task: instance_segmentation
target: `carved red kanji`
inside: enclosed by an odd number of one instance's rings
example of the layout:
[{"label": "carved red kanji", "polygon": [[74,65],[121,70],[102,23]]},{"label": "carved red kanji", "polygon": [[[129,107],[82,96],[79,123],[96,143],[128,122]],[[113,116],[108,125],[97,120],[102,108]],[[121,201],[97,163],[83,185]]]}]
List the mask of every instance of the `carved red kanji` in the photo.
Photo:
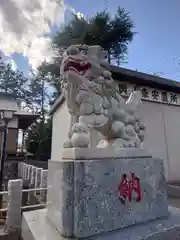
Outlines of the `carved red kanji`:
[{"label": "carved red kanji", "polygon": [[118,187],[119,197],[123,204],[125,203],[126,199],[130,202],[132,201],[132,195],[134,191],[137,195],[136,201],[141,201],[142,197],[141,193],[140,180],[134,173],[131,173],[131,179],[129,180],[127,179],[127,175],[125,174],[122,175],[122,179],[121,182]]}]

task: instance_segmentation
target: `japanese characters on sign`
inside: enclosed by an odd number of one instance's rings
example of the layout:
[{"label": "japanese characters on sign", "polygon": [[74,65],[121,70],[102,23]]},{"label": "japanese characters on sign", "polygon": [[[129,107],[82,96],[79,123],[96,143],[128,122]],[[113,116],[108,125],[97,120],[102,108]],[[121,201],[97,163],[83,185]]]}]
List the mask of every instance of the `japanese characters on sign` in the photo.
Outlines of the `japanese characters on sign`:
[{"label": "japanese characters on sign", "polygon": [[154,101],[158,101],[171,104],[176,104],[180,105],[180,102],[178,98],[179,97],[178,94],[156,89],[152,89],[148,87],[143,87],[135,85],[133,85],[133,86],[127,83],[122,83],[118,85],[120,94],[125,95],[129,95],[131,92],[136,90],[139,89],[141,90],[142,98],[145,99]]},{"label": "japanese characters on sign", "polygon": [[133,193],[137,194],[136,195],[136,201],[141,201],[142,197],[141,192],[140,179],[133,173],[132,172],[129,180],[126,174],[124,174],[123,173],[122,178],[120,183],[118,187],[118,190],[119,198],[124,205],[126,201],[127,199],[130,203],[131,202],[133,198]]},{"label": "japanese characters on sign", "polygon": [[173,93],[170,94],[170,99],[171,103],[177,103],[177,98],[178,100],[177,94]]},{"label": "japanese characters on sign", "polygon": [[147,89],[145,88],[144,87],[141,91],[142,95],[142,98],[146,98],[145,99],[149,98],[149,94]]},{"label": "japanese characters on sign", "polygon": [[152,93],[152,98],[155,100],[159,100],[159,92],[155,90],[153,90]]},{"label": "japanese characters on sign", "polygon": [[161,92],[161,98],[163,102],[168,102],[168,99],[167,92]]}]

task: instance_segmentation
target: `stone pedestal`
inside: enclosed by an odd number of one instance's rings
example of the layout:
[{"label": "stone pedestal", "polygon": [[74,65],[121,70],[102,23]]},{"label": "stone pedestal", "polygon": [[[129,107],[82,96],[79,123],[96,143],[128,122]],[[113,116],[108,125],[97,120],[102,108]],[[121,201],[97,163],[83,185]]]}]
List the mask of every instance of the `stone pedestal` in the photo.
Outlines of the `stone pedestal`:
[{"label": "stone pedestal", "polygon": [[[136,150],[126,150],[112,151],[109,149],[69,149],[64,152],[62,161],[49,161],[48,174],[48,202],[47,213],[50,220],[61,234],[66,237],[71,237],[84,238],[96,235],[101,233],[105,233],[133,225],[162,217],[168,216],[168,206],[163,164],[161,160],[153,158],[144,151]],[[138,195],[135,190],[132,190],[132,199],[127,199],[120,194],[120,185],[126,174],[126,181],[132,180],[132,174],[139,179],[141,199],[137,199]],[[121,188],[130,186],[124,183]],[[136,188],[138,183],[136,179],[134,181]]]},{"label": "stone pedestal", "polygon": [[98,240],[104,239],[111,240],[118,240],[122,239],[133,240],[151,240],[160,239],[164,240],[173,239],[180,239],[180,210],[173,208],[168,209],[166,186],[164,174],[163,161],[152,157],[145,150],[129,149],[121,149],[117,150],[107,149],[69,149],[64,151],[62,161],[56,161],[50,160],[48,170],[48,189],[47,210],[23,213],[22,234],[24,240],[46,239],[65,239],[69,238],[78,239],[85,239],[91,237]]}]

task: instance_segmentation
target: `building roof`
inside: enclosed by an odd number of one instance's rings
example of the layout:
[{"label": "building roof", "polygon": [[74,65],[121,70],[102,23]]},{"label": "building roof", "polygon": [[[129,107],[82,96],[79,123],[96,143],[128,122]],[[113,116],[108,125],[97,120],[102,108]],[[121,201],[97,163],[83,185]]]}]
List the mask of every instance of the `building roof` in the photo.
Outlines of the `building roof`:
[{"label": "building roof", "polygon": [[[108,68],[111,72],[114,80],[121,82],[127,82],[138,85],[143,86],[148,86],[153,88],[160,89],[167,91],[178,93],[180,93],[180,84],[179,82],[168,79],[153,75],[140,72],[124,68],[110,65],[109,64]],[[61,94],[53,105],[50,112],[50,114],[51,116],[64,101],[64,98],[62,94]]]},{"label": "building roof", "polygon": [[[0,90],[0,100],[3,99],[7,100],[13,103],[15,103],[15,107],[14,104],[11,109],[12,110],[14,111],[14,115],[18,117],[18,128],[21,129],[27,129],[39,116],[39,114],[35,114],[30,112],[20,110],[19,101],[15,99],[12,93],[2,92]],[[2,105],[0,111],[6,109],[6,106]],[[8,104],[8,109],[10,109],[10,107]]]},{"label": "building roof", "polygon": [[13,114],[17,116],[18,116],[18,129],[27,129],[39,116],[38,114],[34,114],[29,112],[19,111],[18,111]]},{"label": "building roof", "polygon": [[3,97],[3,99],[7,99],[10,100],[8,99],[15,100],[14,95],[13,97],[12,93],[9,93],[0,91],[0,98]]},{"label": "building roof", "polygon": [[109,67],[109,68],[112,73],[113,77],[116,81],[123,81],[139,85],[144,86],[148,86],[154,88],[160,89],[172,92],[180,93],[180,84],[179,82],[164,78],[157,76],[144,73],[128,69],[120,67],[112,66]]}]

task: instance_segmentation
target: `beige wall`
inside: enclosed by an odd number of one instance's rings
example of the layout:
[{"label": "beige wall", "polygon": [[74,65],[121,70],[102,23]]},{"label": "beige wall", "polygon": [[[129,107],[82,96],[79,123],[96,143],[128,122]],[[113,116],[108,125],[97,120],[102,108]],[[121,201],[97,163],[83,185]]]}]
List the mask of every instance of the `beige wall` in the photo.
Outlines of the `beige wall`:
[{"label": "beige wall", "polygon": [[140,107],[139,112],[147,127],[146,134],[145,142],[145,146],[153,155],[164,159],[164,163],[166,178],[171,181],[176,180],[180,180],[180,121],[180,107],[166,104],[154,103],[145,101]]},{"label": "beige wall", "polygon": [[[146,127],[146,133],[145,137],[144,146],[154,157],[156,157],[160,158],[164,160],[164,164],[166,177],[167,179],[169,176],[169,169],[168,171],[169,165],[169,161],[167,151],[166,130],[166,128],[164,118],[165,105],[162,104],[149,102],[145,101],[140,106],[138,110],[139,114],[142,118],[142,121],[145,123]],[[166,107],[170,108],[173,106],[168,106]]]},{"label": "beige wall", "polygon": [[[180,180],[180,107],[166,104],[158,103],[154,102],[144,101],[140,106],[138,110],[139,113],[147,127],[145,140],[144,145],[147,150],[155,157],[163,159],[164,163],[166,178],[171,181],[176,180]],[[56,112],[53,117],[53,126],[52,149],[52,160],[60,160],[63,142],[67,139],[68,131],[68,127],[70,122],[70,118],[65,104],[65,102]],[[96,138],[95,133],[91,138],[92,138],[94,142]]]},{"label": "beige wall", "polygon": [[169,159],[169,179],[172,180],[180,180],[180,107],[174,106],[168,107],[170,106],[165,105],[164,108],[165,125],[166,129],[167,143],[167,155]]},{"label": "beige wall", "polygon": [[52,146],[51,155],[51,159],[56,160],[60,160],[64,141],[66,141],[68,138],[68,133],[70,122],[70,116],[67,109],[65,101],[57,110],[54,114],[53,117],[53,121],[52,140]]}]

